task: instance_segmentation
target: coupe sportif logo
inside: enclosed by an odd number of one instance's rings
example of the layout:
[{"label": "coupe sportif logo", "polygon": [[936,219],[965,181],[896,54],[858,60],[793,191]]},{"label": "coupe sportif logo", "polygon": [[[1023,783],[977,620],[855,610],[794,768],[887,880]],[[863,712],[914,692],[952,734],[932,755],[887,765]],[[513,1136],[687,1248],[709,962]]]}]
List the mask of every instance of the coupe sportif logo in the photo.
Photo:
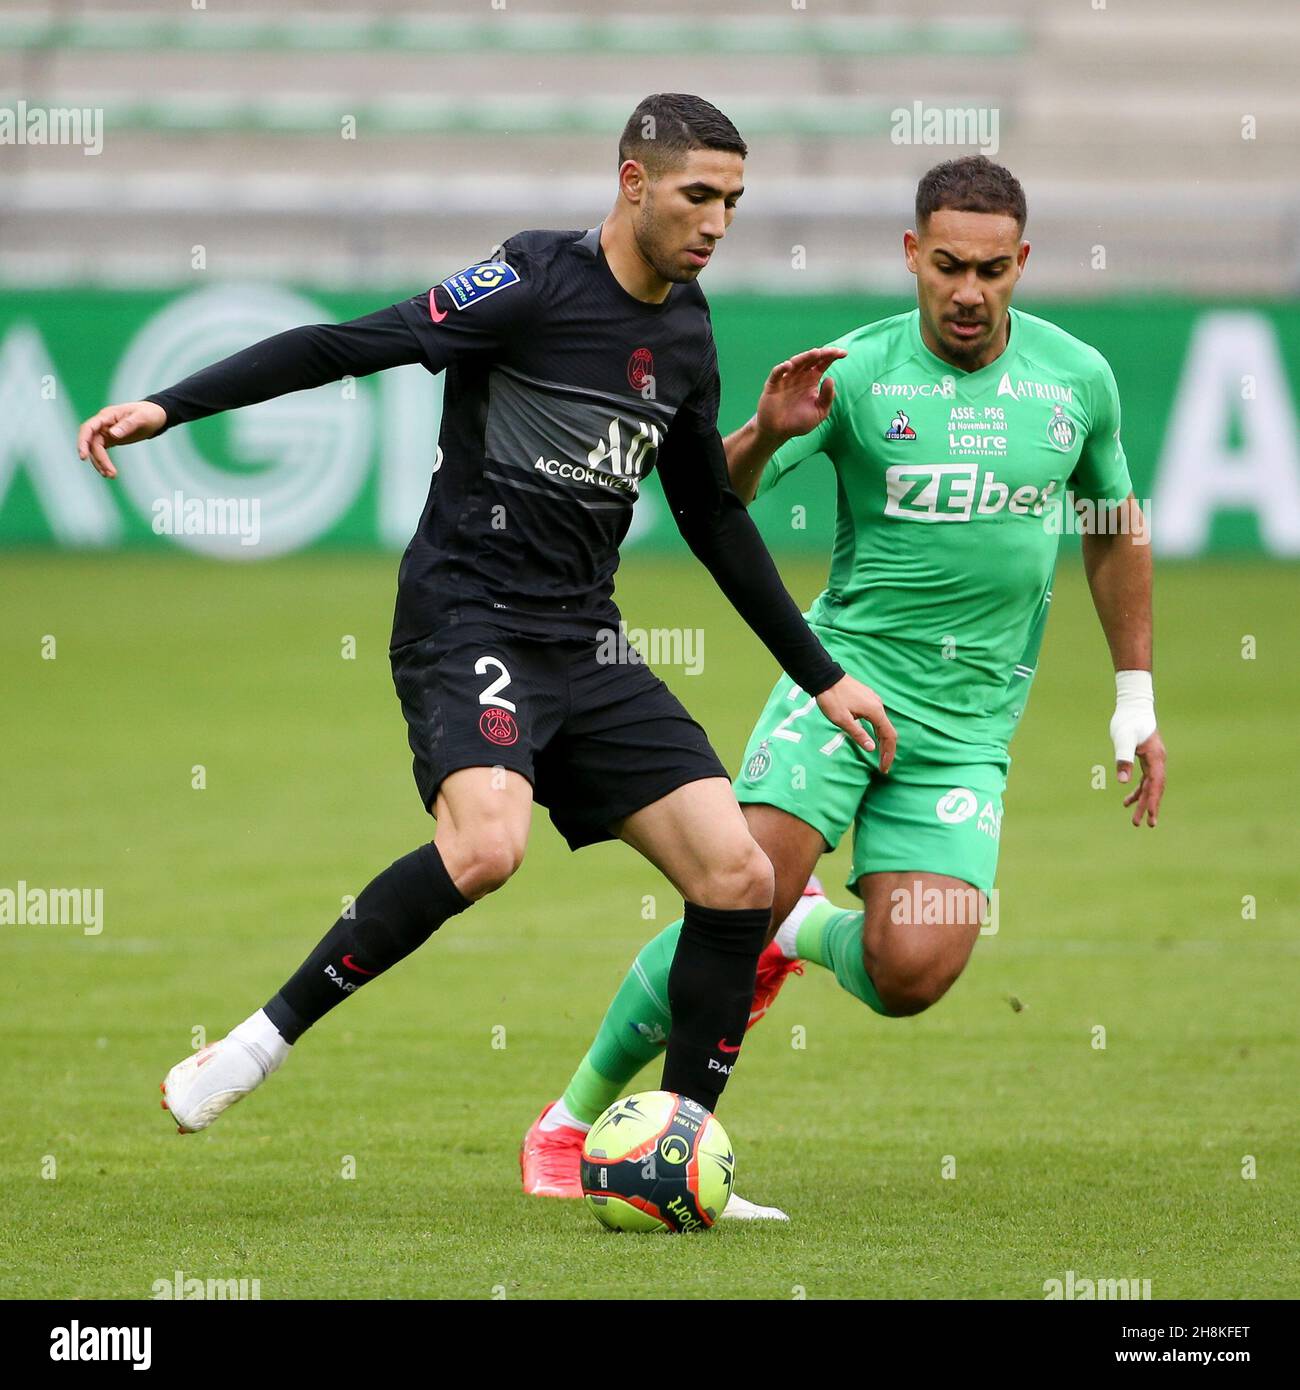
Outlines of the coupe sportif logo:
[{"label": "coupe sportif logo", "polygon": [[971,789],[963,787],[955,787],[939,798],[935,808],[937,819],[942,823],[950,825],[959,824],[969,819],[978,810],[978,798]]},{"label": "coupe sportif logo", "polygon": [[1062,406],[1058,404],[1053,407],[1053,415],[1047,426],[1047,436],[1050,443],[1061,452],[1068,452],[1074,444],[1076,431],[1073,421],[1065,414]]},{"label": "coupe sportif logo", "polygon": [[917,438],[915,431],[910,427],[909,418],[901,408],[894,417],[884,435],[886,440],[897,441],[911,441]]},{"label": "coupe sportif logo", "polygon": [[690,1147],[684,1138],[678,1135],[669,1135],[660,1142],[659,1153],[666,1163],[679,1166],[685,1163],[690,1156]]},{"label": "coupe sportif logo", "polygon": [[513,716],[509,711],[496,707],[490,707],[484,710],[480,718],[480,731],[490,742],[500,745],[512,745],[518,740],[518,728]]},{"label": "coupe sportif logo", "polygon": [[653,357],[649,348],[639,347],[632,353],[628,363],[627,376],[630,386],[638,393],[642,392],[649,381],[653,380],[654,370]]}]

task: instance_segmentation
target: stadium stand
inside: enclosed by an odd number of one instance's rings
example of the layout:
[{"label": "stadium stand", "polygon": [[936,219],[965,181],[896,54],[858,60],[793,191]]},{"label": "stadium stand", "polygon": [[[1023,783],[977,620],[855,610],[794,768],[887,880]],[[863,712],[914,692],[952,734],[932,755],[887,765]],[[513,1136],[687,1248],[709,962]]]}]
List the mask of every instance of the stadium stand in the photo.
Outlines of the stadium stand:
[{"label": "stadium stand", "polygon": [[0,144],[0,283],[174,284],[188,280],[193,245],[224,275],[330,284],[414,285],[485,254],[504,235],[525,225],[585,226],[609,205],[616,133],[636,100],[650,90],[697,90],[730,113],[752,146],[742,224],[709,276],[709,286],[897,288],[905,282],[896,243],[918,174],[936,160],[982,147],[898,140],[914,113],[970,113],[969,135],[1018,173],[1029,191],[1036,289],[1081,294],[1213,286],[1224,293],[1288,293],[1300,288],[1300,108],[1294,99],[1294,55],[1300,46],[1300,7],[1244,0],[1227,9],[1213,0],[1126,0],[1123,6],[1006,0],[988,14],[954,3],[710,5],[707,19],[679,0],[647,6],[453,0],[420,9],[381,2],[344,11],[223,0],[219,10],[123,0],[115,5],[48,4],[0,14],[0,105],[102,110],[103,151]]}]

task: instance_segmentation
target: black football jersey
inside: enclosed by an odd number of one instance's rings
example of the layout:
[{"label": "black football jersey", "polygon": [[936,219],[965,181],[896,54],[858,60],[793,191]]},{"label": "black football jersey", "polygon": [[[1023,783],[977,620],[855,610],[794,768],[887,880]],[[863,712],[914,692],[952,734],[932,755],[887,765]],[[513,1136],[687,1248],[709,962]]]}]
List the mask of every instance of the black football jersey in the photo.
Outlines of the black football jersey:
[{"label": "black football jersey", "polygon": [[611,598],[620,550],[639,491],[665,446],[699,456],[699,442],[716,434],[719,380],[707,304],[697,284],[675,285],[663,304],[646,304],[625,292],[606,264],[597,228],[585,233],[529,231],[509,239],[496,257],[399,306],[420,342],[429,371],[447,373],[437,467],[423,517],[403,561],[394,641],[413,638],[452,615],[490,617],[502,626],[543,637],[584,636],[619,621]]},{"label": "black football jersey", "polygon": [[489,620],[502,629],[544,640],[595,637],[620,621],[612,596],[619,555],[640,487],[655,468],[680,533],[732,603],[794,679],[810,693],[819,693],[843,674],[812,633],[782,584],[763,543],[730,483],[717,423],[720,383],[707,302],[697,283],[675,284],[662,304],[648,304],[625,292],[608,266],[597,227],[589,231],[527,231],[510,238],[493,256],[396,305],[341,325],[312,325],[275,335],[148,398],[167,411],[167,427],[290,392],[417,361],[446,375],[441,428],[428,500],[401,564],[392,639],[394,649],[460,622]]}]

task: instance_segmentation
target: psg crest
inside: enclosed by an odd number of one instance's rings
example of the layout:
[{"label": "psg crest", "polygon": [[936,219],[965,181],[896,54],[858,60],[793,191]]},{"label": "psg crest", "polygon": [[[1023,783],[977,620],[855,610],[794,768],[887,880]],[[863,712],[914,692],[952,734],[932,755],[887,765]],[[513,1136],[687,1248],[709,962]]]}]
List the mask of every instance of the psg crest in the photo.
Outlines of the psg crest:
[{"label": "psg crest", "polygon": [[629,360],[627,374],[629,383],[635,391],[641,392],[653,377],[654,370],[652,353],[648,348],[640,347],[633,352]]},{"label": "psg crest", "polygon": [[483,711],[480,720],[480,731],[490,742],[500,745],[512,745],[518,740],[518,727],[512,714],[506,710],[493,705]]}]

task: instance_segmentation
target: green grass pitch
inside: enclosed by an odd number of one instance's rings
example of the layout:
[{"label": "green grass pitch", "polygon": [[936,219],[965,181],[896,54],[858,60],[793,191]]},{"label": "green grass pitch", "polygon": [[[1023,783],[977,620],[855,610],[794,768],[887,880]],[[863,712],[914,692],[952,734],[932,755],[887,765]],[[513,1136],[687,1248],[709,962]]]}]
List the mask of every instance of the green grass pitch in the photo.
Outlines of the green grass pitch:
[{"label": "green grass pitch", "polygon": [[[368,877],[426,836],[385,653],[396,560],[333,554],[241,568],[170,556],[0,558],[4,723],[0,885],[102,886],[105,929],[4,925],[1,1290],[5,1296],[147,1298],[157,1279],[257,1278],[262,1298],[1040,1297],[1049,1278],[1150,1278],[1154,1298],[1295,1296],[1300,1173],[1296,815],[1300,657],[1294,568],[1167,565],[1158,575],[1158,709],[1173,761],[1159,830],[1131,829],[1114,782],[1094,790],[1094,764],[1108,768],[1112,679],[1076,557],[1065,555],[1039,681],[1015,746],[1003,839],[999,933],[981,940],[966,975],[935,1009],[910,1021],[877,1018],[811,966],[752,1035],[721,1111],[738,1153],[738,1191],[791,1212],[790,1227],[726,1226],[698,1239],[605,1234],[581,1205],[523,1198],[515,1155],[524,1128],[561,1088],[636,949],[679,910],[669,886],[621,844],[569,856],[541,812],[519,877],[321,1024],[273,1081],[204,1134],[181,1138],[158,1106],[158,1082],[201,1026],[214,1039],[268,997]],[[663,670],[734,767],[775,668],[695,565],[630,554],[619,592],[630,625],[699,624],[707,634],[703,675]],[[822,572],[811,562],[786,567],[792,591],[810,599]],[[827,875],[843,900],[844,847]]]}]

